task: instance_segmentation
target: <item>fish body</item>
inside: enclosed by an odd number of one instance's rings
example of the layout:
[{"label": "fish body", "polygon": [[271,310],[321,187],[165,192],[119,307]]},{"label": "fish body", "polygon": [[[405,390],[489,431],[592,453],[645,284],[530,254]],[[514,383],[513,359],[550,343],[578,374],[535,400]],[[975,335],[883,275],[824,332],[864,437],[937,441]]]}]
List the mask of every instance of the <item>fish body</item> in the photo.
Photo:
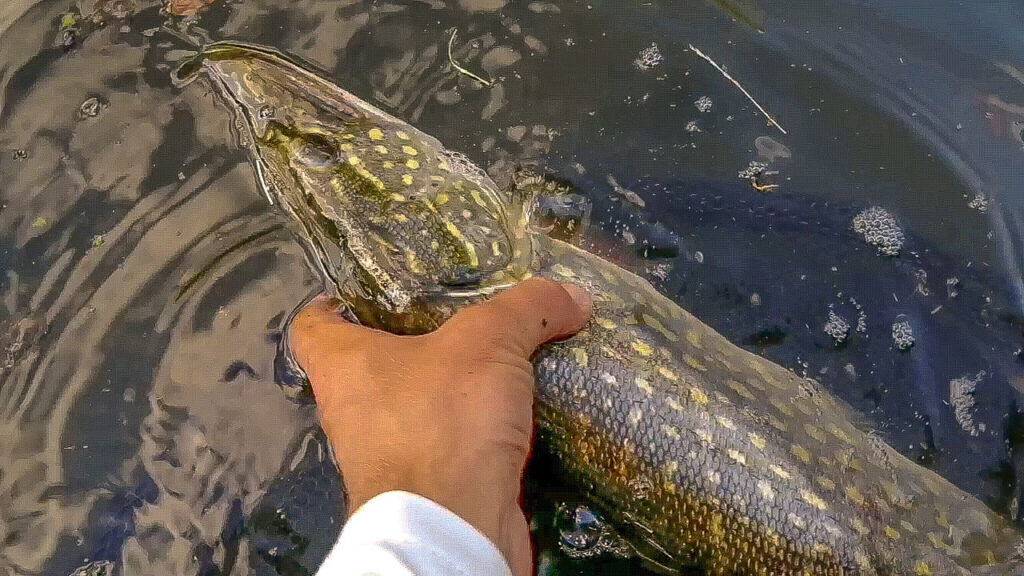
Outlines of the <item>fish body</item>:
[{"label": "fish body", "polygon": [[1016,558],[1022,536],[1008,521],[933,472],[911,462],[860,425],[850,409],[817,384],[734,345],[660,293],[645,280],[601,258],[530,228],[529,196],[502,192],[485,173],[423,132],[365,102],[275,51],[249,45],[219,44],[208,47],[178,68],[179,81],[205,74],[235,112],[240,141],[250,150],[258,177],[269,198],[293,215],[328,284],[361,322],[400,333],[429,332],[459,309],[533,275],[586,286],[594,296],[594,316],[574,338],[544,347],[535,357],[540,433],[561,464],[643,556],[669,569],[698,565],[711,574],[852,574],[869,575],[1024,574]]}]

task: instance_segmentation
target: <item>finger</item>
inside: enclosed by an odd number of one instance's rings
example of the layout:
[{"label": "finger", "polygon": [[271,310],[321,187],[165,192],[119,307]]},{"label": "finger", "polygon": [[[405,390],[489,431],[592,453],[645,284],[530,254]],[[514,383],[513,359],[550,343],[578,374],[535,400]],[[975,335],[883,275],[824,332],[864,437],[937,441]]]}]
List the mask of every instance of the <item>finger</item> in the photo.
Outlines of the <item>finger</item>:
[{"label": "finger", "polygon": [[339,313],[339,301],[324,294],[321,294],[312,299],[294,315],[287,328],[290,349],[301,366],[308,368],[308,363],[316,357],[318,352],[327,348],[334,349],[343,348],[354,342],[368,329],[349,322]]},{"label": "finger", "polygon": [[481,334],[488,334],[525,359],[529,359],[539,346],[547,342],[567,337],[579,331],[585,324],[591,312],[592,301],[585,289],[574,285],[558,283],[548,279],[534,278],[525,281],[482,304],[466,309],[455,316],[443,327],[478,342]]}]

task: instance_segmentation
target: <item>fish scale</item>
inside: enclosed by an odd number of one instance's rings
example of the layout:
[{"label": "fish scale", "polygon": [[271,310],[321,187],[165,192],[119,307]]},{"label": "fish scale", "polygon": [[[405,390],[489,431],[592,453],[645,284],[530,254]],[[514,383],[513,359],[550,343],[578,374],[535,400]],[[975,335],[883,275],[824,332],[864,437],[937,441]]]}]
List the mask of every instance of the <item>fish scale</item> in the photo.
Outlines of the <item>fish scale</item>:
[{"label": "fish scale", "polygon": [[[328,273],[328,288],[338,294],[362,323],[401,333],[427,332],[459,310],[532,275],[585,285],[595,298],[594,318],[572,339],[545,346],[534,359],[541,435],[565,472],[579,484],[643,557],[668,569],[697,565],[713,575],[859,574],[868,575],[1024,574],[1017,553],[1022,536],[1007,520],[933,472],[915,464],[862,428],[853,412],[821,387],[733,344],[661,294],[645,280],[590,253],[548,237],[528,226],[529,204],[518,201],[527,194],[500,194],[491,179],[428,135],[365,102],[275,51],[251,45],[215,44],[184,63],[176,74],[181,82],[205,73],[240,121],[255,166],[275,184],[266,191],[303,224],[303,237]],[[341,282],[347,271],[354,281]]]}]

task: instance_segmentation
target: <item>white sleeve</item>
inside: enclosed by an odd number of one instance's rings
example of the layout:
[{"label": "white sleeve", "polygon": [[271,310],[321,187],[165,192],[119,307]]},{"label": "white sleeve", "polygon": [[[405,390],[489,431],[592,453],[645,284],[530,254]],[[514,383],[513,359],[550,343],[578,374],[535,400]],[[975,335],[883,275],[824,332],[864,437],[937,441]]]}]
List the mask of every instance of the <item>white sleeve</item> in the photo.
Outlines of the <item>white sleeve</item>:
[{"label": "white sleeve", "polygon": [[317,576],[510,576],[511,572],[503,556],[491,541],[460,517],[429,499],[408,492],[392,491],[378,495],[361,506],[346,523],[334,547],[318,571]]}]

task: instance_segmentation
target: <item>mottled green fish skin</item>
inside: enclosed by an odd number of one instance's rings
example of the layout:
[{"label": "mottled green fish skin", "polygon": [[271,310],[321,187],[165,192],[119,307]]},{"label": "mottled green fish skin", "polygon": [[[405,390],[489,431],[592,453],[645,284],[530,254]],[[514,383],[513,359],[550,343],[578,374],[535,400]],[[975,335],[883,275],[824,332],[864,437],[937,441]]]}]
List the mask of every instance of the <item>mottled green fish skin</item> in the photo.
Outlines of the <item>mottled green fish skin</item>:
[{"label": "mottled green fish skin", "polygon": [[251,150],[260,180],[273,201],[282,204],[300,224],[324,273],[361,322],[398,332],[427,332],[459,309],[532,275],[585,285],[595,297],[595,314],[584,330],[571,339],[545,347],[535,359],[542,436],[568,472],[645,557],[668,568],[699,565],[712,575],[858,574],[873,575],[1023,574],[1016,552],[1022,536],[1007,520],[930,470],[918,466],[857,425],[849,409],[816,384],[736,346],[659,293],[648,282],[596,256],[529,229],[524,203],[503,192],[483,173],[427,135],[368,104],[276,52],[252,46],[225,44],[211,46],[178,69],[179,81],[204,72],[236,112],[242,142]]}]

